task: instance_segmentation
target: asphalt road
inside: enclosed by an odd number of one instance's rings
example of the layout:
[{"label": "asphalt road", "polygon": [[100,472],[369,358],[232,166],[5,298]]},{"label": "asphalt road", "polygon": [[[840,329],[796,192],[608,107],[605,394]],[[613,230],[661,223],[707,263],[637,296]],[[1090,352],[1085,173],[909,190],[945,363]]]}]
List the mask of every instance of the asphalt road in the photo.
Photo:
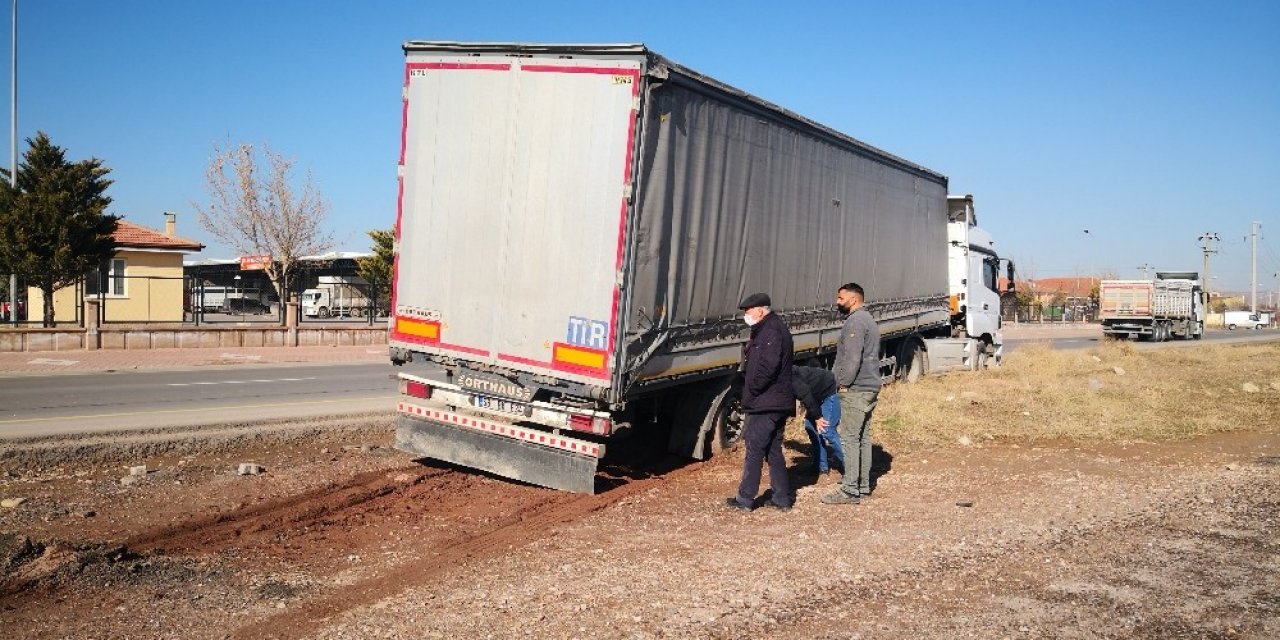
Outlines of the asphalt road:
[{"label": "asphalt road", "polygon": [[89,433],[129,429],[180,427],[317,416],[368,411],[392,410],[398,396],[393,367],[388,363],[321,363],[304,365],[254,365],[173,371],[67,374],[12,377],[0,381],[0,438]]},{"label": "asphalt road", "polygon": [[[94,433],[132,429],[183,427],[392,410],[397,396],[395,369],[388,363],[316,363],[303,365],[252,365],[172,371],[137,371],[12,377],[0,381],[0,440],[7,438]],[[1208,331],[1202,341],[1172,341],[1164,343],[1135,343],[1140,348],[1167,348],[1280,340],[1280,328],[1260,331]],[[1045,339],[1015,339],[1006,341],[1006,355],[1033,342],[1048,342],[1056,349],[1088,348],[1099,343],[1101,338],[1077,334]]]},{"label": "asphalt road", "polygon": [[[1163,343],[1155,343],[1133,342],[1139,348],[1166,348],[1189,347],[1199,344],[1237,344],[1253,342],[1264,342],[1280,340],[1280,329],[1266,329],[1262,330],[1207,330],[1200,341],[1174,339]],[[1017,351],[1017,347],[1035,343],[1049,343],[1054,349],[1075,349],[1088,348],[1096,345],[1103,341],[1101,337],[1088,336],[1084,337],[1077,335],[1054,338],[1040,338],[1006,339],[1004,349],[1006,354]]]}]

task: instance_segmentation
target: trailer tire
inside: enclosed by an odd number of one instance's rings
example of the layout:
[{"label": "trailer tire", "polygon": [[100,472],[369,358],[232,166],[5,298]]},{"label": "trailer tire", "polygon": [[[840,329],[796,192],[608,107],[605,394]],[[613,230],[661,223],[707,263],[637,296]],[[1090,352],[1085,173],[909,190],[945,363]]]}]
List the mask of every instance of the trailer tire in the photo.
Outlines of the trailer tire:
[{"label": "trailer tire", "polygon": [[730,389],[717,403],[713,419],[712,438],[712,455],[731,449],[742,441],[745,428],[745,415],[742,410],[740,402],[740,393],[735,389]]},{"label": "trailer tire", "polygon": [[1204,326],[1202,322],[1195,324],[1193,333],[1191,337],[1195,340],[1202,340],[1204,331]]},{"label": "trailer tire", "polygon": [[1227,326],[1228,330],[1235,330],[1237,327],[1237,325],[1233,323],[1234,324],[1230,324]]},{"label": "trailer tire", "polygon": [[903,364],[899,366],[897,378],[909,384],[917,382],[928,371],[928,359],[927,352],[918,340],[910,339],[903,346],[898,362]]}]

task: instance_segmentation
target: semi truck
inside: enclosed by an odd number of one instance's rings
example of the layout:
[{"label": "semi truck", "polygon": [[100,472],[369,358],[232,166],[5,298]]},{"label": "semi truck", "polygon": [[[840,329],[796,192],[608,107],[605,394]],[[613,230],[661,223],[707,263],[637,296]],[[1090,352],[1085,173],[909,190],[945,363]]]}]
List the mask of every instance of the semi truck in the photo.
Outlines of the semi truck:
[{"label": "semi truck", "polygon": [[338,317],[363,317],[369,312],[371,303],[368,282],[356,276],[326,276],[318,276],[317,286],[303,290],[300,300],[301,309],[304,316],[321,318]]},{"label": "semi truck", "polygon": [[882,377],[912,379],[930,372],[996,365],[1002,356],[999,277],[1003,267],[1013,283],[1013,264],[997,254],[990,234],[977,226],[973,196],[948,196],[948,178],[659,56],[642,45],[557,45],[412,41],[404,44],[403,120],[389,349],[399,377],[395,447],[410,453],[557,489],[593,493],[597,467],[610,444],[624,437],[660,438],[671,451],[701,460],[737,442],[743,429],[737,374],[749,333],[736,305],[746,294],[764,291],[793,334],[796,361],[829,366],[844,319],[832,305],[839,286],[854,280],[867,290],[866,307],[881,327]]},{"label": "semi truck", "polygon": [[1099,285],[1099,315],[1103,329],[1104,337],[1112,339],[1137,339],[1141,341],[1163,342],[1172,338],[1185,339],[1202,339],[1207,302],[1197,272],[1157,272],[1155,279],[1121,280],[1102,280]]}]

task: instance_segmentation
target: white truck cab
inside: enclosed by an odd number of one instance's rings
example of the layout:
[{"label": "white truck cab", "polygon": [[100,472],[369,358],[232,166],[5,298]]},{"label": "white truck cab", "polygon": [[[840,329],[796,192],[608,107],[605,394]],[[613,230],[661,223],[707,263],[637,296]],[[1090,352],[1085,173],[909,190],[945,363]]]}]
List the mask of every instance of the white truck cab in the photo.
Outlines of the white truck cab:
[{"label": "white truck cab", "polygon": [[970,338],[980,342],[981,353],[975,368],[980,368],[988,363],[998,364],[1002,358],[1001,297],[999,282],[1001,262],[1007,263],[1009,291],[1013,292],[1014,268],[1010,260],[1000,258],[994,249],[994,242],[989,232],[977,226],[973,195],[948,196],[949,219],[948,234],[948,260],[949,290],[952,320],[952,336],[959,338]]}]

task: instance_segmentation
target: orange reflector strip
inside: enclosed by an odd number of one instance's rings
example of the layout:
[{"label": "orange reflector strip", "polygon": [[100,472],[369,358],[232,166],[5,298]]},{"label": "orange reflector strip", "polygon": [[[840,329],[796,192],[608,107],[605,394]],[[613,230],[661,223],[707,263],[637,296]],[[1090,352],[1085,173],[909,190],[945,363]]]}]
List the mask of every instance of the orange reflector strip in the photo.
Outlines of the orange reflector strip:
[{"label": "orange reflector strip", "polygon": [[555,343],[553,351],[553,361],[569,365],[591,369],[604,369],[606,361],[605,351],[575,347],[559,343]]},{"label": "orange reflector strip", "polygon": [[435,321],[421,321],[403,318],[396,318],[396,328],[397,332],[430,340],[440,340],[440,323]]}]

